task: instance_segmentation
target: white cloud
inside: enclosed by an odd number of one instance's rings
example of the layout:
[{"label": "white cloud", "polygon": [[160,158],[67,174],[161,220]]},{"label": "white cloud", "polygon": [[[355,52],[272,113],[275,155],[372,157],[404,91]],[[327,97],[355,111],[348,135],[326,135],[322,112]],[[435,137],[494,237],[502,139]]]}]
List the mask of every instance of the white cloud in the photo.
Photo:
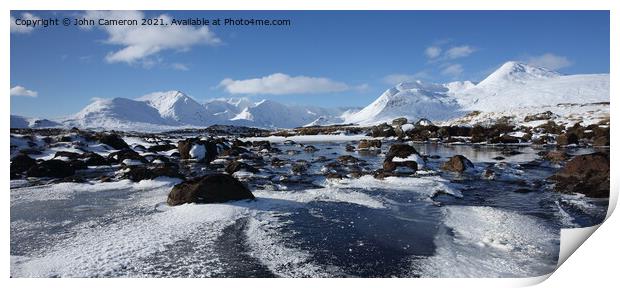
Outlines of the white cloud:
[{"label": "white cloud", "polygon": [[[132,64],[138,61],[145,61],[146,58],[165,50],[186,51],[195,45],[216,45],[222,42],[207,26],[202,26],[198,28],[191,26],[176,26],[172,25],[164,26],[150,26],[110,25],[108,26],[96,26],[108,33],[107,44],[123,46],[120,50],[109,52],[105,59],[108,63],[115,63],[122,62]],[[136,19],[140,24],[140,19],[145,18],[144,12],[139,11],[87,11],[84,16],[89,19]],[[162,18],[164,22],[170,23],[172,18],[165,14],[153,18]],[[90,27],[85,27],[85,29],[90,29]]]},{"label": "white cloud", "polygon": [[454,76],[458,76],[463,73],[463,69],[462,65],[458,64],[453,64],[446,66],[441,72],[441,74],[445,75]]},{"label": "white cloud", "polygon": [[391,74],[384,77],[383,80],[386,83],[391,85],[395,85],[404,82],[409,82],[417,80],[425,79],[429,78],[429,76],[427,72],[423,71],[412,74]]},{"label": "white cloud", "polygon": [[17,85],[17,86],[12,87],[10,90],[10,96],[14,96],[31,97],[36,97],[38,96],[38,92],[31,90],[29,90],[22,86]]},{"label": "white cloud", "polygon": [[531,56],[526,58],[525,62],[532,65],[542,67],[553,70],[555,70],[571,66],[573,63],[566,57],[557,55],[550,53],[546,53],[538,56]]},{"label": "white cloud", "polygon": [[432,59],[436,58],[441,55],[442,50],[440,47],[436,46],[430,46],[425,49],[425,53],[428,58]]},{"label": "white cloud", "polygon": [[353,88],[344,83],[335,81],[328,78],[318,77],[296,76],[293,77],[282,73],[276,73],[261,78],[257,78],[242,80],[235,80],[228,78],[221,81],[219,86],[224,87],[226,91],[232,94],[271,94],[275,95],[292,94],[323,93],[330,92],[338,92],[348,90]]},{"label": "white cloud", "polygon": [[172,63],[171,65],[172,69],[182,71],[188,71],[189,69],[190,68],[186,65],[181,63]]},{"label": "white cloud", "polygon": [[[34,27],[32,26],[18,25],[14,22],[16,22],[16,18],[12,16],[10,18],[10,32],[13,33],[29,33],[33,31]],[[19,18],[19,19],[28,20],[40,20],[40,18],[30,13],[22,13]]]},{"label": "white cloud", "polygon": [[445,52],[445,57],[448,59],[454,59],[466,57],[475,52],[474,48],[468,45],[463,45],[461,46],[456,46],[449,49]]}]

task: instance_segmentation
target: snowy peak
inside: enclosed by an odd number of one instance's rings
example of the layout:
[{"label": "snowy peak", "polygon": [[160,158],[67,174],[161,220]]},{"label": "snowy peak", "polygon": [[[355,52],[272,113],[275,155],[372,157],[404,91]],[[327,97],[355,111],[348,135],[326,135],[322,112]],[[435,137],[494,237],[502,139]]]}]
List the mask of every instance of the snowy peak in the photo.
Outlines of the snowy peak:
[{"label": "snowy peak", "polygon": [[553,78],[561,76],[561,74],[541,67],[537,67],[523,63],[514,61],[508,61],[482,81],[476,86],[480,87],[491,86],[496,86],[506,82],[517,83],[521,83],[523,84],[531,80],[541,79],[541,80]]},{"label": "snowy peak", "polygon": [[143,101],[158,111],[162,118],[169,120],[191,125],[205,125],[213,120],[203,106],[187,95],[180,91],[172,90],[174,91],[158,92],[152,93],[141,97],[136,100]]}]

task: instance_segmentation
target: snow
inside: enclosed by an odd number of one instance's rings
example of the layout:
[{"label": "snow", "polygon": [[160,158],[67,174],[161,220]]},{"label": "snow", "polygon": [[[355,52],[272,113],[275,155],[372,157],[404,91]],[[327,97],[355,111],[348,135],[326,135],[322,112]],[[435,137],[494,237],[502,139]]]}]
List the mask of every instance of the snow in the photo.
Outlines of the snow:
[{"label": "snow", "polygon": [[[347,115],[344,121],[365,125],[387,122],[399,117],[414,119],[426,118],[433,121],[441,121],[445,123],[455,123],[459,119],[461,124],[468,124],[463,116],[472,111],[479,111],[493,119],[503,116],[512,116],[517,113],[520,118],[530,114],[545,112],[548,108],[540,109],[540,107],[554,107],[565,108],[561,105],[568,103],[579,104],[610,102],[609,74],[564,75],[545,69],[509,60],[477,85],[468,81],[443,84],[430,84],[419,81],[402,83],[386,91],[375,101],[357,113]],[[562,121],[579,114],[569,115],[561,112]],[[610,114],[607,107],[598,117],[602,118]]]},{"label": "snow", "polygon": [[144,164],[141,161],[133,159],[126,159],[122,161],[122,163],[128,166],[140,166]]},{"label": "snow", "polygon": [[204,145],[198,144],[194,144],[196,145],[193,145],[189,152],[190,156],[191,159],[195,159],[198,161],[200,161],[206,157],[206,149]]},{"label": "snow", "polygon": [[401,130],[404,132],[406,132],[410,131],[414,129],[414,125],[412,124],[405,124],[401,126]]},{"label": "snow", "polygon": [[10,128],[44,128],[57,127],[62,126],[60,123],[46,119],[35,118],[31,117],[26,117],[15,115],[10,115]]},{"label": "snow", "polygon": [[434,256],[424,259],[412,259],[413,267],[420,270],[422,277],[530,277],[542,275],[552,272],[555,268],[559,247],[559,241],[558,232],[549,228],[538,218],[490,207],[466,206],[446,206],[444,210],[445,226],[436,237],[435,242],[437,248]]},{"label": "snow", "polygon": [[423,168],[424,166],[424,162],[423,158],[416,154],[412,154],[405,158],[395,157],[392,160],[392,162],[396,162],[415,161],[418,165],[418,169]]},{"label": "snow", "polygon": [[374,189],[389,189],[403,191],[410,191],[431,197],[438,193],[443,193],[452,195],[456,197],[463,197],[462,193],[458,190],[458,185],[452,184],[447,180],[437,176],[411,177],[387,177],[381,180],[377,179],[370,175],[366,175],[356,179],[352,179],[328,180],[326,184],[329,187],[343,188]]}]

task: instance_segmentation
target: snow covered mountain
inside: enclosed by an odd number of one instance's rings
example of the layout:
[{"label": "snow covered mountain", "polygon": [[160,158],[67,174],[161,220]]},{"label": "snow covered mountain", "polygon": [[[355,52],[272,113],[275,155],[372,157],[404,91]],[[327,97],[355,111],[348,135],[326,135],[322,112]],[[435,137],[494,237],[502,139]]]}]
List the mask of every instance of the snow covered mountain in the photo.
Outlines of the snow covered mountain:
[{"label": "snow covered mountain", "polygon": [[154,92],[135,99],[120,98],[108,99],[97,99],[75,115],[66,118],[62,123],[66,126],[71,126],[106,129],[139,130],[167,130],[182,127],[204,127],[216,124],[222,124],[268,128],[292,128],[306,125],[320,119],[324,119],[328,123],[339,123],[344,120],[340,117],[346,109],[287,105],[269,100],[263,100],[255,103],[246,98],[236,99],[213,99],[201,104],[190,97],[179,91]]},{"label": "snow covered mountain", "polygon": [[584,103],[609,102],[610,97],[609,90],[609,74],[603,74],[563,75],[555,72],[521,63],[511,61],[506,63],[478,84],[468,89],[448,93],[456,98],[464,110],[475,110],[487,112],[492,111],[502,111],[515,108],[532,107],[565,103]]},{"label": "snow covered mountain", "polygon": [[434,121],[445,121],[462,116],[472,111],[490,112],[523,111],[537,111],[536,107],[547,107],[565,103],[578,104],[604,102],[609,102],[609,74],[565,75],[542,68],[512,61],[508,61],[478,84],[467,81],[442,84],[429,84],[418,81],[399,84],[383,93],[378,99],[357,113],[344,117],[346,122],[362,124],[372,124],[389,121],[394,118],[405,117],[414,121],[421,118],[425,118]]},{"label": "snow covered mountain", "polygon": [[[380,97],[363,109],[327,108],[308,106],[287,105],[270,100],[254,102],[246,98],[234,99],[213,99],[202,104],[179,91],[156,92],[134,99],[120,98],[96,100],[76,114],[63,119],[61,125],[70,127],[74,126],[91,128],[133,130],[167,130],[183,127],[204,127],[216,124],[223,124],[267,128],[290,128],[304,126],[352,123],[367,125],[390,121],[399,117],[405,117],[413,121],[423,118],[436,122],[451,123],[469,123],[462,117],[473,111],[479,111],[480,120],[516,115],[520,116],[548,111],[571,118],[581,113],[574,109],[562,108],[558,104],[579,104],[609,102],[609,74],[565,75],[542,68],[513,61],[509,61],[476,85],[468,80],[441,84],[426,83],[419,81],[401,83],[385,91]],[[11,115],[11,127],[48,127],[61,124],[43,119],[33,119]],[[601,115],[608,114],[608,106],[600,107]]]},{"label": "snow covered mountain", "polygon": [[10,115],[10,128],[43,128],[58,127],[63,125],[60,123],[46,119],[26,117],[15,115]]},{"label": "snow covered mountain", "polygon": [[363,124],[371,124],[379,122],[387,122],[399,117],[405,117],[413,119],[425,118],[433,120],[438,119],[448,119],[460,115],[460,107],[457,102],[456,99],[447,95],[448,89],[444,85],[423,83],[420,81],[400,83],[398,85],[385,91],[378,99],[360,111],[346,117],[345,122]]}]

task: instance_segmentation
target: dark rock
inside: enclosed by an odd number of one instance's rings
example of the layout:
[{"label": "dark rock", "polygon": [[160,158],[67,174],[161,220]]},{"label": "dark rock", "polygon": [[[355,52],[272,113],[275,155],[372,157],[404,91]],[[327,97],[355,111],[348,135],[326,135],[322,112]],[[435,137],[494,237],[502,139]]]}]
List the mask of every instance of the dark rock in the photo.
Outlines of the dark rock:
[{"label": "dark rock", "polygon": [[500,161],[503,160],[505,160],[505,157],[499,156],[493,158],[492,159]]},{"label": "dark rock", "polygon": [[566,152],[562,151],[554,150],[555,151],[550,151],[546,152],[543,156],[543,159],[553,162],[559,162],[566,161],[569,157],[569,156]]},{"label": "dark rock", "polygon": [[579,138],[576,133],[568,132],[566,133],[565,133],[558,135],[557,140],[556,139],[558,145],[563,146],[569,145],[572,144],[579,144]]},{"label": "dark rock", "polygon": [[379,125],[371,127],[371,136],[374,137],[391,137],[396,136],[396,132],[395,132],[394,128],[386,123],[384,123]]},{"label": "dark rock", "polygon": [[74,175],[76,169],[69,163],[64,161],[51,159],[53,160],[44,161],[33,166],[27,171],[27,177],[43,177],[62,178]]},{"label": "dark rock", "polygon": [[239,156],[250,152],[246,149],[238,146],[233,146],[228,149],[224,150],[222,153],[223,156],[230,156],[234,157]]},{"label": "dark rock", "polygon": [[401,118],[397,118],[393,120],[392,121],[392,125],[395,126],[401,126],[408,123],[408,119],[404,117],[399,117]]},{"label": "dark rock", "polygon": [[464,156],[460,155],[456,155],[452,157],[446,162],[441,166],[441,169],[448,171],[461,173],[468,169],[473,169],[474,167],[473,163],[468,159]]},{"label": "dark rock", "polygon": [[309,145],[304,148],[304,151],[309,153],[313,153],[319,150],[319,149],[311,145]]},{"label": "dark rock", "polygon": [[353,164],[360,162],[361,160],[353,156],[349,155],[342,155],[337,158],[337,162],[338,162],[344,165]]},{"label": "dark rock", "polygon": [[142,162],[145,163],[147,162],[140,154],[129,148],[127,148],[116,152],[110,153],[106,159],[110,162],[117,163],[121,163],[125,160],[128,159],[137,160]]},{"label": "dark rock", "polygon": [[386,155],[386,159],[391,159],[395,157],[403,158],[407,158],[409,156],[413,154],[418,154],[418,153],[414,147],[407,144],[393,144]]},{"label": "dark rock", "polygon": [[610,146],[610,139],[609,135],[605,136],[601,136],[594,139],[592,145],[595,146]]},{"label": "dark rock", "polygon": [[600,198],[608,198],[610,194],[610,162],[609,155],[598,152],[596,153],[576,156],[566,163],[562,169],[549,178],[556,183],[555,190],[562,193],[580,193],[589,197]]},{"label": "dark rock", "polygon": [[177,146],[170,144],[162,144],[158,145],[154,145],[147,148],[147,151],[152,152],[162,152],[172,150],[177,148]]},{"label": "dark rock", "polygon": [[83,158],[86,165],[91,166],[97,166],[108,165],[110,164],[108,160],[102,156],[96,153],[92,152],[88,152],[81,155],[81,158]]},{"label": "dark rock", "polygon": [[130,148],[126,142],[118,135],[114,133],[98,133],[94,135],[96,140],[113,148],[118,150],[123,149],[128,149]]},{"label": "dark rock", "polygon": [[[209,163],[215,159],[218,155],[217,145],[214,141],[208,140],[203,140],[196,138],[190,138],[188,139],[182,140],[177,143],[177,148],[180,154],[180,159],[191,159],[190,150],[196,145],[201,145],[205,147],[205,155],[202,157],[199,156],[198,158],[202,158],[201,162]],[[235,148],[246,150],[245,149],[238,147]]]},{"label": "dark rock", "polygon": [[179,205],[186,203],[217,203],[248,199],[255,199],[254,195],[243,184],[233,177],[227,174],[213,174],[189,180],[174,186],[168,196],[167,203],[172,206]]},{"label": "dark rock", "polygon": [[227,173],[232,175],[234,173],[238,171],[245,171],[253,173],[257,173],[260,171],[259,170],[245,163],[237,161],[233,161],[229,163],[225,169]]},{"label": "dark rock", "polygon": [[301,163],[296,163],[292,165],[291,170],[293,174],[300,175],[306,171],[308,166]]},{"label": "dark rock", "polygon": [[22,173],[29,170],[29,169],[37,164],[35,159],[31,158],[28,156],[24,154],[20,154],[10,159],[10,170],[11,174],[16,173]]},{"label": "dark rock", "polygon": [[556,117],[556,115],[550,111],[546,111],[541,113],[530,115],[525,116],[524,121],[527,122],[542,120],[550,120]]},{"label": "dark rock", "polygon": [[271,161],[271,165],[275,167],[281,167],[287,164],[287,162],[288,161],[277,158],[273,158]]}]

